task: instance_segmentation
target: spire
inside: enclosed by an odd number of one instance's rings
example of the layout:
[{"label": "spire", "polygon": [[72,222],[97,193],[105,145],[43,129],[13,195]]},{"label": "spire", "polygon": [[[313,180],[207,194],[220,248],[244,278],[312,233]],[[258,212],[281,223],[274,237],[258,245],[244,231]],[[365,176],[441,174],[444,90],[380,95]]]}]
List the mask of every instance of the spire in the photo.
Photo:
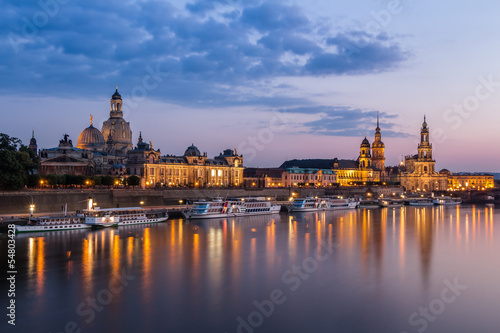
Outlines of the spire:
[{"label": "spire", "polygon": [[143,142],[142,136],[142,132],[141,131],[139,137],[138,142],[141,143]]},{"label": "spire", "polygon": [[34,127],[32,130],[32,139],[36,138],[34,136]]},{"label": "spire", "polygon": [[424,113],[424,120],[423,125],[422,123],[423,128],[427,128],[426,116]]},{"label": "spire", "polygon": [[93,116],[94,115],[90,114],[90,124],[92,127],[93,123]]},{"label": "spire", "polygon": [[379,122],[379,111],[377,111],[377,125],[376,130],[379,131],[380,131]]}]

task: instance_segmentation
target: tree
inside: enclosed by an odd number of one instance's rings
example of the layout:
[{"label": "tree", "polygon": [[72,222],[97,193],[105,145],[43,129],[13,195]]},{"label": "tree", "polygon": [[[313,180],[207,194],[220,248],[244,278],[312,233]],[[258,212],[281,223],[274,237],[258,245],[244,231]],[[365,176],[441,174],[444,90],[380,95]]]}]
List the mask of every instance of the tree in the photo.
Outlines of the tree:
[{"label": "tree", "polygon": [[114,178],[111,176],[103,176],[101,181],[102,183],[102,185],[109,186],[115,185],[114,184]]},{"label": "tree", "polygon": [[128,185],[133,187],[134,186],[139,186],[141,182],[141,180],[138,176],[134,175],[127,178],[127,183]]},{"label": "tree", "polygon": [[38,167],[38,159],[35,153],[22,144],[21,140],[13,137],[10,137],[6,134],[0,132],[0,188],[10,190],[15,190],[21,188],[28,183],[28,176],[33,175]]},{"label": "tree", "polygon": [[8,190],[16,190],[22,188],[25,184],[27,180],[25,173],[16,157],[16,152],[9,149],[0,149],[0,188]]}]

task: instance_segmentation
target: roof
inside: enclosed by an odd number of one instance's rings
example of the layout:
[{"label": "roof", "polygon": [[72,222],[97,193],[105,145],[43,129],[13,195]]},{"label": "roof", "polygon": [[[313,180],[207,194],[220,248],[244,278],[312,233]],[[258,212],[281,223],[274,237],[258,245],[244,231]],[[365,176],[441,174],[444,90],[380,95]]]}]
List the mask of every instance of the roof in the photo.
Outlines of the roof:
[{"label": "roof", "polygon": [[293,160],[286,161],[279,167],[282,169],[286,169],[296,167],[300,168],[323,169],[334,169],[334,162],[337,161],[339,169],[358,169],[358,162],[355,160],[347,160],[341,159],[343,160],[333,159],[305,159],[299,160],[295,159]]}]

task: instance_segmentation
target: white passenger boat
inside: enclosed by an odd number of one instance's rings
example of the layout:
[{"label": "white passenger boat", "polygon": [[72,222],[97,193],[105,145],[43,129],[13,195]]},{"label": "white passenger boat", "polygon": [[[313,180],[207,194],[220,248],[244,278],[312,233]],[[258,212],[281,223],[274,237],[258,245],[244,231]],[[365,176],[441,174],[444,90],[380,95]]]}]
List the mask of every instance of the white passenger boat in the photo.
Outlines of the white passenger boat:
[{"label": "white passenger boat", "polygon": [[235,217],[256,215],[275,214],[279,213],[282,206],[264,198],[256,197],[258,198],[241,198],[227,199],[217,198],[211,201],[196,201],[193,208],[182,213],[186,219],[199,219],[216,218]]},{"label": "white passenger boat", "polygon": [[16,225],[15,228],[17,233],[30,232],[53,231],[63,230],[84,229],[88,229],[92,227],[85,224],[85,217],[81,214],[77,215],[69,216],[43,216],[35,219],[31,219],[28,225]]},{"label": "white passenger boat", "polygon": [[96,227],[105,227],[129,225],[140,224],[157,223],[166,221],[169,215],[165,212],[150,212],[141,207],[125,207],[123,208],[97,209],[85,210],[83,212],[85,216],[85,224]]},{"label": "white passenger boat", "polygon": [[462,203],[462,202],[461,198],[457,198],[448,196],[441,196],[443,197],[438,197],[433,200],[433,203],[436,205],[458,205]]},{"label": "white passenger boat", "polygon": [[347,199],[336,197],[328,197],[318,198],[308,197],[306,198],[298,198],[294,200],[292,206],[288,208],[290,212],[300,212],[317,211],[321,211],[341,209],[355,209],[358,203],[351,199]]},{"label": "white passenger boat", "polygon": [[288,208],[289,212],[299,212],[316,211],[321,210],[322,203],[320,199],[318,198],[311,197],[307,197],[305,198],[300,198],[294,199],[292,205]]},{"label": "white passenger boat", "polygon": [[135,224],[156,223],[166,221],[169,215],[165,212],[150,212],[140,207],[121,208],[101,209],[93,207],[93,200],[89,198],[87,209],[79,211],[72,215],[66,216],[66,214],[59,216],[43,216],[35,219],[31,219],[28,225],[16,225],[16,233],[29,232],[54,231],[80,229],[89,229],[93,227],[102,227],[117,226]]}]

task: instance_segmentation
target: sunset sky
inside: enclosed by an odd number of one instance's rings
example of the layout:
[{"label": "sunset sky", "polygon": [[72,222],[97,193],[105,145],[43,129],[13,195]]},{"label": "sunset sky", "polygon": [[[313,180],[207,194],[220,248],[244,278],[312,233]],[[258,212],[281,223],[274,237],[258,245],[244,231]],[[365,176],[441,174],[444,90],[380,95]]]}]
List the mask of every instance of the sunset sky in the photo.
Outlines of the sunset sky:
[{"label": "sunset sky", "polygon": [[192,142],[202,151],[213,157],[226,148],[235,148],[244,156],[245,166],[274,167],[292,158],[358,158],[360,144],[365,135],[372,143],[378,110],[386,152],[386,165],[397,165],[402,156],[416,153],[420,127],[425,113],[429,126],[438,170],[500,172],[500,156],[496,145],[500,140],[500,81],[499,2],[491,0],[465,1],[366,1],[362,0],[256,1],[217,0],[209,1],[82,1],[60,0],[24,1],[3,1],[0,13],[0,132],[19,138],[27,145],[33,128],[40,148],[56,147],[65,132],[76,143],[79,133],[89,125],[90,114],[94,115],[94,125],[99,128],[109,116],[109,101],[116,85],[124,100],[124,117],[131,125],[135,145],[139,133],[163,153],[181,155]]}]

